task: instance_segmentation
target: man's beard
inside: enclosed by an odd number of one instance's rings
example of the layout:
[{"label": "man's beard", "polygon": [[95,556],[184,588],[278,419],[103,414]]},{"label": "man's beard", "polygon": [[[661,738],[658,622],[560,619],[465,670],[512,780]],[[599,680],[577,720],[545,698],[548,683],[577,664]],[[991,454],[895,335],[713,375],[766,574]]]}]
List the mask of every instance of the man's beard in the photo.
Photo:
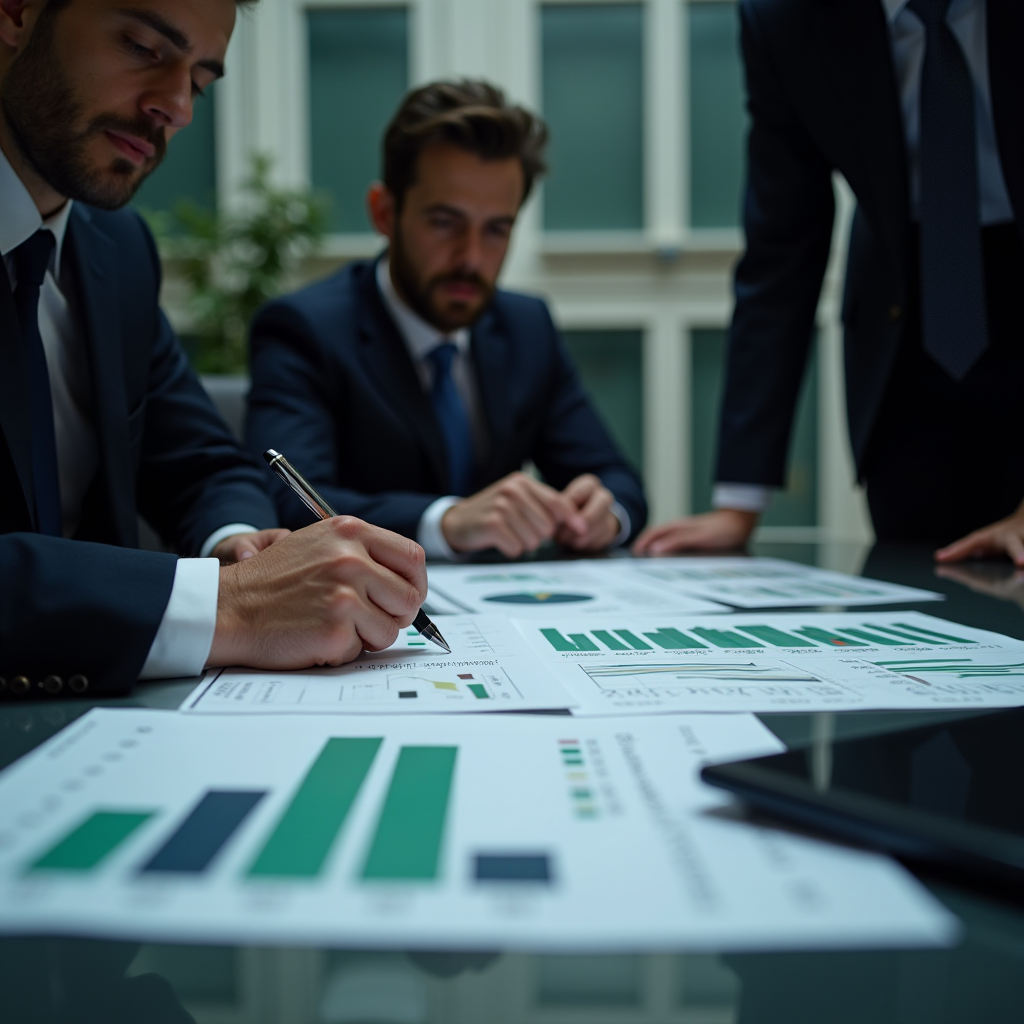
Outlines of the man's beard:
[{"label": "man's beard", "polygon": [[[45,7],[27,48],[11,66],[4,82],[0,105],[14,141],[21,154],[39,176],[59,194],[104,209],[117,209],[129,202],[144,180],[162,161],[166,148],[165,134],[144,117],[136,121],[108,114],[95,117],[85,128],[81,128],[81,109],[53,51],[53,26],[56,16],[47,17]],[[102,169],[90,167],[86,153],[87,144],[92,138],[108,129],[139,137],[156,147],[151,166],[143,171],[126,158],[116,158]]]},{"label": "man's beard", "polygon": [[[390,246],[389,255],[390,272],[401,295],[413,311],[435,328],[447,334],[475,323],[492,298],[496,287],[476,274],[456,272],[436,276],[425,281],[419,280],[402,244],[400,231],[396,230]],[[481,300],[478,305],[461,304],[461,312],[457,304],[446,311],[436,307],[430,300],[434,289],[447,282],[471,283],[481,289]]]}]

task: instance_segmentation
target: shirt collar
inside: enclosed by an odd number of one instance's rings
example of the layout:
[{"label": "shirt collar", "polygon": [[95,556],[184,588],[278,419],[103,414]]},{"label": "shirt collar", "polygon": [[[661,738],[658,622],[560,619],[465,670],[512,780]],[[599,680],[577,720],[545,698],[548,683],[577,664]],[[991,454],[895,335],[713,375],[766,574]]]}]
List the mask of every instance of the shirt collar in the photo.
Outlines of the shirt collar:
[{"label": "shirt collar", "polygon": [[432,350],[444,342],[454,343],[462,356],[468,351],[470,336],[469,328],[463,328],[447,335],[426,321],[411,309],[398,294],[392,282],[388,257],[386,253],[377,260],[376,277],[379,290],[386,307],[404,340],[411,355],[417,362],[425,359]]},{"label": "shirt collar", "polygon": [[[884,8],[888,21],[893,24],[907,6],[910,0],[882,0],[882,4]],[[983,0],[953,0],[950,4],[951,8],[957,8],[958,12],[970,8]]]},{"label": "shirt collar", "polygon": [[73,202],[69,199],[60,210],[44,222],[30,194],[0,148],[0,256],[6,257],[19,245],[28,239],[41,227],[45,227],[53,233],[56,242],[53,257],[52,267],[56,269],[60,266],[62,247]]}]

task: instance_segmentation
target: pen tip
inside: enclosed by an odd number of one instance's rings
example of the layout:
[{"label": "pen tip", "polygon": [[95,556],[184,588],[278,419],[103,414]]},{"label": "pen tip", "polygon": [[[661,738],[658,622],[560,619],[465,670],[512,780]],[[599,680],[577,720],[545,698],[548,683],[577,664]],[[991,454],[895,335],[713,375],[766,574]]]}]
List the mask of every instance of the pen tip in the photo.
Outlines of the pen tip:
[{"label": "pen tip", "polygon": [[269,449],[264,452],[264,458],[268,464],[272,463],[279,455],[277,451],[273,449]]}]

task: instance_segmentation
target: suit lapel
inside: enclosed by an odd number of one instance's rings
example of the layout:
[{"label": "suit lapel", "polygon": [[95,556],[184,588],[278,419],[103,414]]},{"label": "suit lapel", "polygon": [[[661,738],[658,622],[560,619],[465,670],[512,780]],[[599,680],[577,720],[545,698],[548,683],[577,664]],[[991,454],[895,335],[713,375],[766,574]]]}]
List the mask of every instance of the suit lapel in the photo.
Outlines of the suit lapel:
[{"label": "suit lapel", "polygon": [[[850,151],[857,164],[846,174],[866,211],[870,211],[874,227],[882,232],[896,258],[896,270],[902,280],[905,270],[908,241],[909,209],[909,179],[904,131],[898,91],[884,11],[878,0],[834,0],[819,9],[816,30],[818,37],[815,51],[823,61],[857,144]],[[861,193],[862,188],[870,189],[870,197]]]},{"label": "suit lapel", "polygon": [[[0,262],[0,425],[17,478],[21,498],[24,503],[24,522],[27,529],[35,529],[33,496],[34,492],[31,463],[31,441],[28,381],[21,334],[6,268]],[[7,522],[16,522],[20,518],[6,512],[2,518]]]},{"label": "suit lapel", "polygon": [[425,453],[440,490],[445,491],[448,486],[449,474],[445,446],[429,398],[425,393],[405,344],[385,308],[376,286],[374,263],[365,268],[364,279],[357,284],[359,298],[358,309],[361,358],[368,373],[376,382],[380,394],[396,416],[404,422]]},{"label": "suit lapel", "polygon": [[987,0],[987,38],[990,88],[994,123],[1000,160],[1012,207],[1020,230],[1024,235],[1024,119],[1024,62],[1021,58],[1020,46],[1024,36],[1024,4],[1019,0]]},{"label": "suit lapel", "polygon": [[109,523],[112,528],[112,539],[123,544],[132,544],[137,530],[134,515],[135,503],[129,458],[128,429],[129,410],[125,384],[123,344],[119,312],[120,304],[117,263],[118,255],[114,242],[94,224],[88,210],[76,204],[69,222],[66,243],[77,286],[77,297],[81,307],[81,322],[89,358],[99,456],[100,473],[106,479]]},{"label": "suit lapel", "polygon": [[471,341],[472,358],[482,413],[486,422],[488,435],[488,449],[484,464],[480,469],[480,479],[493,480],[502,475],[500,467],[513,427],[511,406],[509,400],[510,349],[508,339],[502,331],[499,320],[492,307],[484,315],[473,330]]}]

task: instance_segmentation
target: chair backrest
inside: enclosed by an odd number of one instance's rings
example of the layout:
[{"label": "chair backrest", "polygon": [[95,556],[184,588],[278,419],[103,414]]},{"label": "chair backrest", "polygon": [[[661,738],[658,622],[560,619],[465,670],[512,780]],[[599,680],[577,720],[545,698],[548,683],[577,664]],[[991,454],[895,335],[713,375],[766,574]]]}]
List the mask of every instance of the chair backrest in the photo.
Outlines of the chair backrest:
[{"label": "chair backrest", "polygon": [[243,441],[246,400],[250,384],[248,376],[242,375],[203,375],[200,380],[211,399],[239,442]]}]

